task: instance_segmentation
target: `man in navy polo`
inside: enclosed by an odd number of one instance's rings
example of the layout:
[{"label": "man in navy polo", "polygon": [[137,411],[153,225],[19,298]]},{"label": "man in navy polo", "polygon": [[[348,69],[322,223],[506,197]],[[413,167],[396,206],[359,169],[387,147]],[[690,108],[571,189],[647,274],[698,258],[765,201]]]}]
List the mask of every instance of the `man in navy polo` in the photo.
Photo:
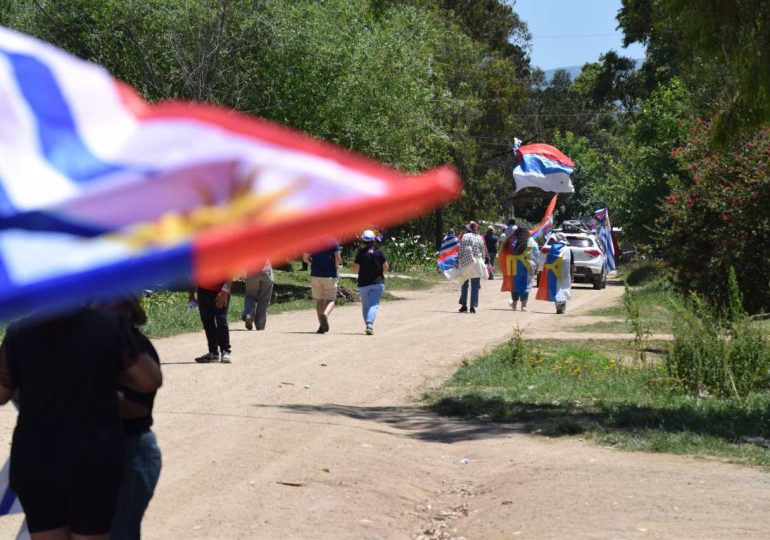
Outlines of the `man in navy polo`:
[{"label": "man in navy polo", "polygon": [[316,303],[316,310],[320,325],[316,333],[322,334],[329,331],[329,317],[334,307],[338,289],[338,269],[341,263],[340,245],[334,240],[329,247],[312,254],[307,253],[303,254],[303,260],[310,263],[311,286],[312,296]]}]

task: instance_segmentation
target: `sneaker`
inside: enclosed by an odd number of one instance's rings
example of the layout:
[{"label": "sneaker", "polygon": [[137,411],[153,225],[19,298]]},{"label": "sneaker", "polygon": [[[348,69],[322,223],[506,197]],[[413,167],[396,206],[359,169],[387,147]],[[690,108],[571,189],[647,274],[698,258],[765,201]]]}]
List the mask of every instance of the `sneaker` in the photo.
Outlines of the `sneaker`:
[{"label": "sneaker", "polygon": [[214,353],[207,353],[199,357],[195,358],[195,362],[200,363],[212,363],[219,362],[219,358],[218,354]]},{"label": "sneaker", "polygon": [[470,313],[474,314],[476,313],[476,309],[473,307],[470,308]]},{"label": "sneaker", "polygon": [[318,334],[322,334],[326,332],[322,326],[321,327],[320,326],[316,332]]},{"label": "sneaker", "polygon": [[374,333],[373,328],[371,325],[367,325],[365,331],[366,335],[373,335]]},{"label": "sneaker", "polygon": [[523,312],[527,312],[528,310],[526,306],[522,305],[521,307],[521,311]]},{"label": "sneaker", "polygon": [[559,314],[564,314],[566,311],[566,302],[558,302],[556,305],[556,313]]},{"label": "sneaker", "polygon": [[247,315],[243,319],[246,329],[250,331],[253,329],[253,321],[252,317]]},{"label": "sneaker", "polygon": [[231,363],[231,353],[229,352],[223,352],[221,355],[221,363],[225,363],[227,364]]},{"label": "sneaker", "polygon": [[329,326],[328,317],[325,315],[321,315],[320,318],[321,324],[320,329],[324,330],[322,331],[324,332],[328,332],[329,330]]},{"label": "sneaker", "polygon": [[468,310],[467,306],[464,305],[463,304],[459,310],[460,313],[464,313],[468,311]]},{"label": "sneaker", "polygon": [[512,300],[509,300],[509,304],[514,311],[517,310],[517,302]]}]

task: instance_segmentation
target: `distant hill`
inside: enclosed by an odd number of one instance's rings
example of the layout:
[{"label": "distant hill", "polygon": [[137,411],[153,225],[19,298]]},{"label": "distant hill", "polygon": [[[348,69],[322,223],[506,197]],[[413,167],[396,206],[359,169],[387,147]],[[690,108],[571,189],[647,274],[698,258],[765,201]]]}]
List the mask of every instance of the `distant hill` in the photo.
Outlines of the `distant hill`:
[{"label": "distant hill", "polygon": [[[545,79],[548,83],[551,81],[555,72],[559,69],[563,69],[567,71],[570,75],[573,81],[581,72],[583,66],[571,66],[565,67],[552,69],[544,71]],[[636,59],[636,68],[639,69],[643,63],[645,59]]]}]

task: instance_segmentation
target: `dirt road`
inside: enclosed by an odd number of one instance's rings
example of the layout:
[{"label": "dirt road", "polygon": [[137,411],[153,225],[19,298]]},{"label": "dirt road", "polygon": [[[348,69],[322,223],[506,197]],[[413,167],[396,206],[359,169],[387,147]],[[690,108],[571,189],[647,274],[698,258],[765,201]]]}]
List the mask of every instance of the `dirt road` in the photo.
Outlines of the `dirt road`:
[{"label": "dirt road", "polygon": [[[565,317],[556,317],[550,304],[533,302],[531,313],[511,312],[496,282],[484,282],[479,314],[457,314],[457,287],[448,284],[426,292],[396,293],[409,299],[383,304],[374,336],[365,336],[358,305],[341,308],[332,314],[330,334],[315,335],[317,324],[312,312],[292,312],[269,318],[267,332],[247,332],[237,325],[232,332],[233,365],[197,365],[191,359],[205,351],[203,334],[182,335],[156,342],[164,364],[165,384],[156,401],[156,429],[165,458],[161,480],[143,525],[146,539],[313,538],[470,538],[766,538],[770,529],[770,476],[752,469],[678,456],[618,452],[575,439],[544,439],[523,434],[514,426],[472,421],[454,421],[428,414],[416,405],[423,389],[440,384],[461,362],[506,339],[517,323],[529,336],[553,335],[554,324],[584,324],[580,313],[617,300],[623,288],[610,286],[604,291],[578,289]],[[0,414],[0,435],[8,442],[15,414],[5,407]],[[19,520],[0,518],[0,538],[8,538]]]}]

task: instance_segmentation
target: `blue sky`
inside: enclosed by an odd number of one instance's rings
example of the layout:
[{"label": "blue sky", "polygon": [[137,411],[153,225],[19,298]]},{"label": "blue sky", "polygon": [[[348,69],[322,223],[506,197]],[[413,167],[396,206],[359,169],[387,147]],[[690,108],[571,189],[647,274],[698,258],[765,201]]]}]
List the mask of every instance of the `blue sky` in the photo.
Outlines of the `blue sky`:
[{"label": "blue sky", "polygon": [[627,49],[622,49],[622,31],[616,30],[617,22],[614,18],[621,6],[621,0],[515,0],[514,9],[527,24],[533,37],[531,54],[532,64],[546,70],[562,67],[581,66],[587,62],[597,61],[600,54],[612,49],[616,50],[619,54],[636,59],[644,57],[644,47],[634,43]]}]

